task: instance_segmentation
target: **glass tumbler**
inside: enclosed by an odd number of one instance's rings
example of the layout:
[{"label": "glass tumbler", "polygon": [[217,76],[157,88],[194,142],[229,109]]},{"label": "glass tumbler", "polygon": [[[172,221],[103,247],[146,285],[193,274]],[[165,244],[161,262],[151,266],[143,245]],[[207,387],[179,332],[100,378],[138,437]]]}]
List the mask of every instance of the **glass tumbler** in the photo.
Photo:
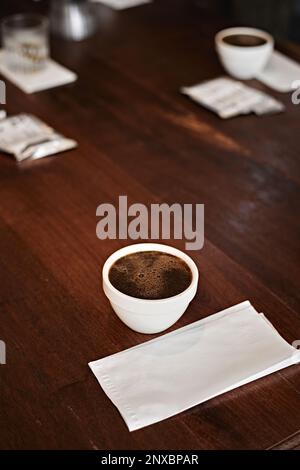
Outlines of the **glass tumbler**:
[{"label": "glass tumbler", "polygon": [[48,19],[42,15],[34,14],[17,14],[5,18],[2,22],[2,45],[4,52],[4,59],[8,67],[12,70],[27,73],[38,71],[44,68],[49,54],[49,30]]}]

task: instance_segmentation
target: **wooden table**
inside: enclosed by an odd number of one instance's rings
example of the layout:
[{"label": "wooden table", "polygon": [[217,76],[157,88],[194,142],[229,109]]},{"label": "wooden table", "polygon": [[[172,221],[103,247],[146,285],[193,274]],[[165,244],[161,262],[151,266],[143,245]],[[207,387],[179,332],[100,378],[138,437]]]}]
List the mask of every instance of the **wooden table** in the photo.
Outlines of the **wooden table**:
[{"label": "wooden table", "polygon": [[[150,338],[127,329],[113,313],[101,289],[101,266],[109,254],[131,241],[100,241],[96,236],[96,207],[103,202],[117,203],[119,195],[127,194],[130,202],[205,203],[205,247],[200,251],[191,253],[199,268],[201,276],[198,295],[175,329],[249,298],[257,310],[264,312],[289,343],[300,338],[299,235],[300,175],[299,170],[299,129],[300,107],[291,103],[291,96],[266,90],[286,103],[286,113],[263,117],[250,116],[224,121],[182,96],[178,88],[223,74],[212,45],[214,33],[231,22],[207,11],[199,9],[190,1],[158,0],[151,4],[118,13],[98,4],[99,32],[93,37],[80,43],[54,40],[52,50],[53,57],[79,74],[77,83],[28,96],[7,83],[7,111],[11,114],[30,111],[79,143],[78,149],[47,159],[19,165],[3,154],[0,159],[1,289],[0,337],[7,345],[7,365],[0,365],[0,447],[9,449],[40,448],[63,449],[231,449],[300,448],[300,367],[292,367],[204,403],[161,423],[129,433],[120,415],[99,386],[87,365],[89,361],[120,351]],[[9,12],[34,8],[32,2],[1,1],[1,16]],[[184,249],[184,241],[170,241],[172,245]],[[300,60],[300,50],[293,47],[293,56]],[[253,81],[254,86],[264,89],[263,85]]]}]

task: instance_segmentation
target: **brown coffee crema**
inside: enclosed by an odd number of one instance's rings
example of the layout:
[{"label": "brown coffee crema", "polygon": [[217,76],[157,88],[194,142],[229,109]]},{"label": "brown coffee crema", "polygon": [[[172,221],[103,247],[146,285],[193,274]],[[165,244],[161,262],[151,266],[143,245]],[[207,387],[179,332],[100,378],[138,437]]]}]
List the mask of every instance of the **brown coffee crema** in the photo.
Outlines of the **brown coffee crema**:
[{"label": "brown coffee crema", "polygon": [[109,271],[109,280],[114,287],[121,292],[132,297],[143,299],[153,300],[162,299],[174,296],[182,292],[188,288],[192,280],[192,274],[191,270],[185,261],[178,257],[164,252],[156,251],[143,251],[130,254],[120,258],[112,265]]},{"label": "brown coffee crema", "polygon": [[267,40],[263,38],[255,35],[249,34],[233,34],[226,36],[225,36],[222,41],[230,45],[242,47],[253,47],[260,46],[266,44]]}]

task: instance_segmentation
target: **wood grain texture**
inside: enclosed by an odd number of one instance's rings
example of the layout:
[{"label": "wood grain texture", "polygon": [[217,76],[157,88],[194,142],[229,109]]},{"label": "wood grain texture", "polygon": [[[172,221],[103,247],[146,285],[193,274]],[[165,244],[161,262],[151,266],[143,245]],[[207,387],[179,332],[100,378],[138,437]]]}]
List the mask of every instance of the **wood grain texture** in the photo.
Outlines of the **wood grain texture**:
[{"label": "wood grain texture", "polygon": [[297,432],[286,439],[280,442],[274,446],[269,449],[271,450],[300,450],[300,432]]},{"label": "wood grain texture", "polygon": [[[0,367],[0,449],[37,448],[66,449],[261,449],[281,447],[299,448],[300,416],[300,369],[293,367],[240,388],[150,427],[131,433],[88,369],[87,363],[144,341],[149,338],[127,329],[112,312],[100,286],[101,266],[109,254],[125,245],[126,241],[101,241],[96,238],[96,207],[103,202],[116,203],[119,195],[127,193],[129,202],[205,203],[205,247],[192,255],[200,270],[199,292],[187,312],[173,328],[179,327],[246,299],[250,299],[258,311],[263,311],[288,341],[300,339],[299,248],[300,175],[299,170],[299,128],[300,106],[292,105],[290,97],[266,90],[285,102],[287,109],[283,115],[261,117],[249,116],[223,121],[179,94],[179,88],[223,73],[213,50],[213,33],[230,22],[206,10],[198,10],[192,1],[158,0],[151,4],[118,13],[100,5],[94,6],[99,18],[99,30],[94,37],[77,44],[57,39],[52,41],[52,57],[78,73],[79,79],[75,84],[27,96],[11,84],[7,84],[8,113],[32,112],[61,132],[79,142],[78,149],[43,160],[19,165],[3,154],[0,159],[1,307],[0,338],[7,343],[7,364]],[[1,0],[0,16],[16,11],[42,7],[27,1]],[[179,240],[169,243],[183,250],[185,244]],[[291,54],[300,60],[300,51],[293,46]],[[253,81],[252,86],[267,90],[260,83]]]}]

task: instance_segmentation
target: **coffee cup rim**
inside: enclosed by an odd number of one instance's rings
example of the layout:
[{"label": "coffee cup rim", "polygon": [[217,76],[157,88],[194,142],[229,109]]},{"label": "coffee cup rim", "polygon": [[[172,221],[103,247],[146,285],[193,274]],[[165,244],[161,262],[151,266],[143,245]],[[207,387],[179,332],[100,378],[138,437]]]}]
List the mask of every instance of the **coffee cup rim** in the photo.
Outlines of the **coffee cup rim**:
[{"label": "coffee cup rim", "polygon": [[[199,275],[198,269],[195,263],[189,255],[178,249],[169,245],[148,242],[150,243],[141,243],[129,245],[117,250],[110,255],[105,262],[102,269],[102,278],[104,291],[108,298],[109,296],[107,293],[106,288],[121,301],[130,301],[137,305],[140,304],[149,304],[154,303],[159,304],[170,303],[171,300],[175,302],[185,298],[189,292],[193,291],[197,286]],[[185,290],[173,296],[161,299],[143,299],[130,296],[120,291],[113,286],[109,279],[109,271],[114,262],[115,262],[122,257],[130,254],[144,251],[158,251],[171,254],[180,258],[188,265],[191,270],[192,276],[191,282]]]},{"label": "coffee cup rim", "polygon": [[[229,49],[240,50],[247,51],[266,47],[274,44],[274,40],[272,35],[265,31],[260,29],[249,27],[230,27],[219,31],[215,36],[215,44],[220,45]],[[264,39],[266,43],[258,45],[246,47],[242,46],[229,44],[224,41],[225,38],[231,35],[237,34],[246,34],[254,36]]]}]

